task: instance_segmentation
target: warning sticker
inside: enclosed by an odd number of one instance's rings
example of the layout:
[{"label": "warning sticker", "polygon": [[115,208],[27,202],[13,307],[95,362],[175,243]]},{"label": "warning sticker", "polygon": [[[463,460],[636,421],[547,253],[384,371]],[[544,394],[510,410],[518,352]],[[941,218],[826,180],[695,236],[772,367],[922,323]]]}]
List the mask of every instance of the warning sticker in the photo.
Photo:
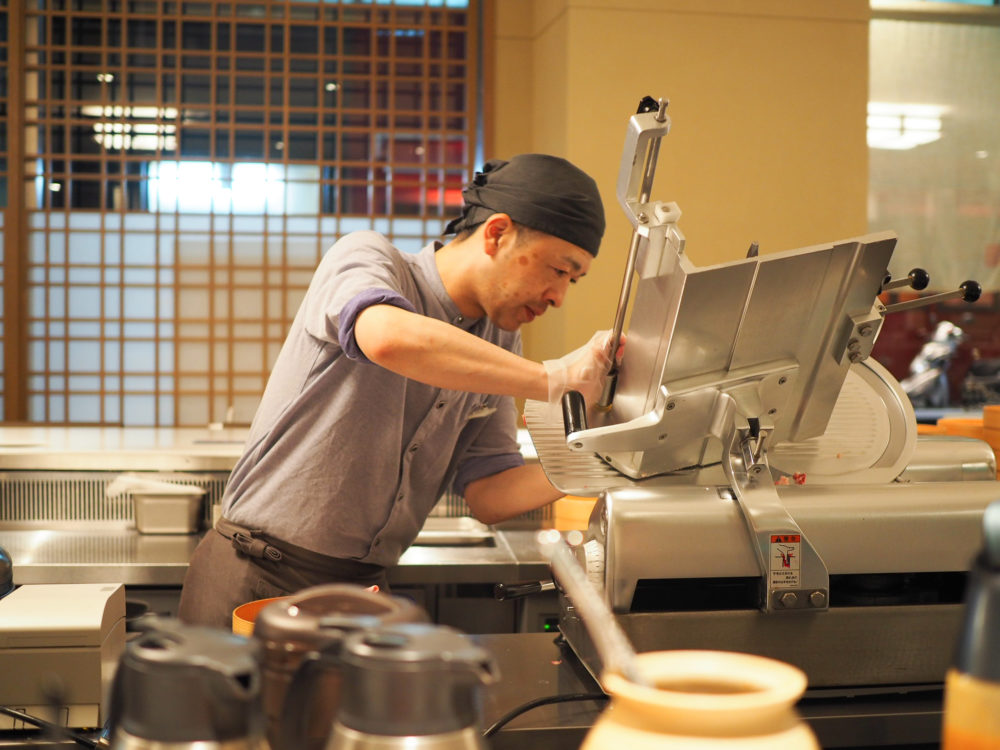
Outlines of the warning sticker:
[{"label": "warning sticker", "polygon": [[798,588],[800,584],[800,558],[801,536],[797,534],[776,535],[771,535],[770,555],[769,585],[773,588]]}]

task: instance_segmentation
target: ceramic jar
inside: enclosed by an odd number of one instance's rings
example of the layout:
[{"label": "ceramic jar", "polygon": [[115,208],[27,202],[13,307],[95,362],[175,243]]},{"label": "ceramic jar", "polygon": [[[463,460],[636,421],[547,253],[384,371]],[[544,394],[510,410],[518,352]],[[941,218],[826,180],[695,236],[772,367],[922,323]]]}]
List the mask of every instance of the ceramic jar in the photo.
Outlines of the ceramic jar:
[{"label": "ceramic jar", "polygon": [[640,653],[637,658],[639,670],[653,686],[638,685],[610,672],[603,677],[604,688],[611,696],[610,703],[585,738],[580,750],[646,750],[650,748],[677,750],[710,750],[715,747],[731,750],[818,750],[819,746],[810,728],[796,714],[794,706],[806,688],[806,676],[802,671],[786,663],[763,657],[734,652],[686,650]]}]

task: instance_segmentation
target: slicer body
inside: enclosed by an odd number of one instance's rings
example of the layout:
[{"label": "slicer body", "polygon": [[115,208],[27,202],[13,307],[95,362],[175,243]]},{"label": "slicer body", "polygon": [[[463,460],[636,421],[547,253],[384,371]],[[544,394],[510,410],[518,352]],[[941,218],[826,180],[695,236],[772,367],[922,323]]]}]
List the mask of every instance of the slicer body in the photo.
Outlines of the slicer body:
[{"label": "slicer body", "polygon": [[[547,404],[528,401],[524,418],[548,479],[567,494],[600,496],[578,556],[638,650],[713,648],[740,650],[784,659],[806,669],[812,686],[898,685],[941,682],[959,622],[965,572],[979,544],[981,512],[1000,495],[993,452],[979,441],[917,440],[915,412],[895,378],[869,356],[887,310],[880,300],[896,238],[886,232],[698,268],[686,258],[677,205],[648,199],[651,143],[667,134],[669,123],[643,112],[630,119],[618,182],[618,198],[635,231],[630,323],[611,408],[589,410],[585,426],[558,424]],[[560,626],[570,643],[595,675],[601,665],[570,600],[563,597]]]}]

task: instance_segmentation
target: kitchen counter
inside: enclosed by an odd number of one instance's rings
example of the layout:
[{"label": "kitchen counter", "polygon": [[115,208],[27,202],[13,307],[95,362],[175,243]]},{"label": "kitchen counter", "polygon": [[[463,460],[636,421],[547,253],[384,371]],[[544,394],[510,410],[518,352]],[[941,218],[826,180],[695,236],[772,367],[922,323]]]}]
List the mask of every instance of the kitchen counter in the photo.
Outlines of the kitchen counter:
[{"label": "kitchen counter", "polygon": [[[942,690],[929,685],[927,690],[893,692],[889,690],[810,690],[797,705],[798,714],[812,728],[822,748],[869,748],[877,747],[936,748],[940,739],[942,710]],[[512,634],[478,635],[472,637],[493,654],[500,672],[500,680],[486,691],[483,703],[483,729],[487,730],[497,721],[536,700],[556,696],[600,694],[600,688],[570,649],[552,633],[518,633]],[[539,706],[519,714],[502,727],[490,740],[492,750],[569,750],[578,748],[592,725],[606,705],[606,701],[590,699]]]},{"label": "kitchen counter", "polygon": [[[198,534],[140,534],[133,528],[110,529],[105,526],[89,528],[85,521],[70,528],[51,529],[0,529],[0,545],[12,556],[14,584],[121,582],[128,586],[180,586],[192,554],[200,538]],[[397,566],[389,571],[389,582],[393,584],[509,582],[549,577],[547,566],[534,546],[534,530],[496,530],[483,541],[472,544],[413,546],[405,552]]]},{"label": "kitchen counter", "polygon": [[[486,742],[492,750],[576,750],[608,702],[600,697],[602,690],[571,651],[552,633],[473,635],[472,639],[494,654],[501,680],[483,690],[481,729],[486,732],[499,722],[504,722]],[[906,747],[912,750],[937,748],[940,736],[942,695],[940,689],[916,693],[833,695],[823,691],[809,691],[796,707],[801,718],[813,729],[822,748],[849,748],[870,750],[875,747]],[[35,732],[0,733],[0,748],[65,750],[81,747],[70,742],[47,739]],[[563,701],[534,706],[534,702],[555,698]],[[582,696],[583,700],[564,700],[568,696]],[[90,733],[87,738],[96,739],[96,733]]]},{"label": "kitchen counter", "polygon": [[[248,427],[212,425],[201,428],[166,428],[53,426],[37,425],[33,426],[0,426],[0,469],[12,470],[193,471],[230,471],[241,455],[248,435]],[[526,461],[537,461],[537,455],[527,431],[521,428],[516,434],[520,450]]]},{"label": "kitchen counter", "polygon": [[50,426],[34,426],[0,427],[0,470],[115,471],[230,471],[240,456],[247,436],[247,429],[234,427],[169,428]]},{"label": "kitchen counter", "polygon": [[[59,520],[38,522],[32,514],[38,498],[25,488],[0,511],[0,543],[14,560],[14,584],[121,582],[129,586],[179,587],[201,535],[139,534],[131,521],[118,519],[88,520],[95,500],[86,493],[87,487],[66,485],[74,500],[67,506],[59,505]],[[45,477],[68,477],[67,482],[96,475],[105,476],[121,472],[202,473],[219,478],[220,487],[240,456],[247,437],[247,427],[214,425],[203,428],[163,428],[52,426],[0,426],[0,473]],[[535,550],[532,530],[486,530],[484,534],[452,543],[439,539],[431,545],[413,545],[389,573],[390,584],[456,584],[548,578],[548,568]],[[518,441],[526,461],[538,460],[526,431],[518,431]],[[428,522],[473,522],[467,518],[431,518]]]}]

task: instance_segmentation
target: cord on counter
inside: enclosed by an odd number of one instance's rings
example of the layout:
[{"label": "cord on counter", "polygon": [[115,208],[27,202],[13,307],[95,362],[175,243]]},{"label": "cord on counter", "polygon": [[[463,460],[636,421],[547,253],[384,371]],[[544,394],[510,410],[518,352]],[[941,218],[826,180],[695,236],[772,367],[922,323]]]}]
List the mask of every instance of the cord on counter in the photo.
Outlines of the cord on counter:
[{"label": "cord on counter", "polygon": [[0,706],[0,713],[34,726],[54,733],[60,736],[64,737],[93,750],[100,747],[97,741],[88,738],[69,731],[66,727],[43,720],[20,711],[6,706]]},{"label": "cord on counter", "polygon": [[520,705],[503,716],[483,732],[483,737],[488,738],[492,736],[513,719],[530,710],[545,705],[564,702],[591,700],[606,700],[610,697],[603,693],[574,693],[576,694],[556,695],[535,699]]}]

